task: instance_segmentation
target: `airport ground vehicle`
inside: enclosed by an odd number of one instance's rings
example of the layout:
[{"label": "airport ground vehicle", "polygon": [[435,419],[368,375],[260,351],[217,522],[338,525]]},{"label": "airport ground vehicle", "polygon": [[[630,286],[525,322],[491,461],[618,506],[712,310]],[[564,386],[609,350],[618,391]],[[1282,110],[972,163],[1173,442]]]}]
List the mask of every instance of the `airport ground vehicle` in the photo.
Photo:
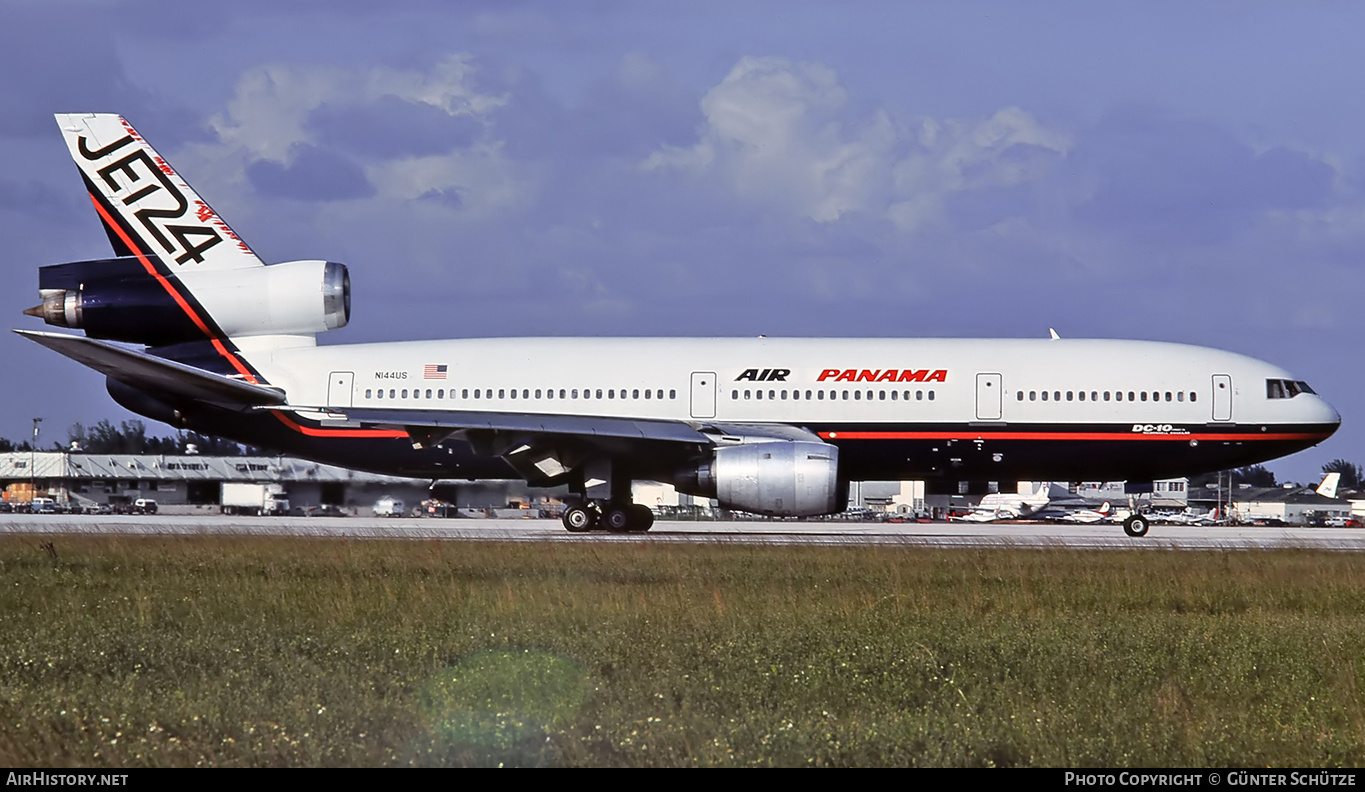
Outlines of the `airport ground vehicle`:
[{"label": "airport ground vehicle", "polygon": [[403,501],[391,497],[385,496],[377,501],[372,508],[372,515],[376,517],[404,517],[405,505]]},{"label": "airport ground vehicle", "polygon": [[156,514],[158,510],[158,506],[156,500],[145,498],[139,498],[134,501],[132,505],[132,511],[136,514]]},{"label": "airport ground vehicle", "polygon": [[283,515],[289,513],[289,501],[282,485],[271,483],[223,482],[221,486],[220,501],[222,513],[270,516]]},{"label": "airport ground vehicle", "polygon": [[[415,478],[523,479],[535,486],[567,485],[577,500],[561,517],[567,530],[642,531],[652,525],[652,511],[630,501],[632,480],[668,481],[687,494],[716,499],[721,508],[779,517],[835,514],[845,509],[849,481],[911,479],[946,481],[1153,480],[1254,464],[1311,447],[1335,433],[1341,417],[1305,383],[1280,367],[1239,354],[1182,344],[1092,339],[586,338],[501,338],[319,346],[317,336],[349,323],[351,284],[345,266],[324,260],[266,264],[123,118],[110,114],[62,114],[57,121],[116,256],[41,267],[38,304],[25,313],[86,335],[18,330],[28,338],[103,373],[114,401],[153,420],[333,464]],[[1137,512],[1123,524],[1129,535],[1145,535],[1150,520]],[[1121,364],[1097,370],[1093,359]]]}]

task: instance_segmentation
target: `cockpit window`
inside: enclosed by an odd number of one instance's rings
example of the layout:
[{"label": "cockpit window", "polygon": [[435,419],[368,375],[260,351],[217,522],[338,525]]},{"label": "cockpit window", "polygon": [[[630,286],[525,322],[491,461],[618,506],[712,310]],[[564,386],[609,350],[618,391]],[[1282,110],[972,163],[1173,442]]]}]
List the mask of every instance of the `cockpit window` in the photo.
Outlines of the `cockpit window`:
[{"label": "cockpit window", "polygon": [[1297,381],[1274,379],[1267,379],[1267,399],[1290,399],[1302,393],[1315,394],[1314,390],[1304,381]]}]

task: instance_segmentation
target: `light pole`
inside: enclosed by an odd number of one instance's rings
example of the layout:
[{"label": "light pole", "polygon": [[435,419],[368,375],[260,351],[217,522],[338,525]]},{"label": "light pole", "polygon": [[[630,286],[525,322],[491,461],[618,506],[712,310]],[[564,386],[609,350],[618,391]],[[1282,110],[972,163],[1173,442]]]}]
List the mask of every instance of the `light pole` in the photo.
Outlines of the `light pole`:
[{"label": "light pole", "polygon": [[30,499],[29,504],[30,512],[33,512],[33,502],[36,495],[36,449],[39,432],[39,424],[43,419],[39,417],[32,418],[33,426],[33,432],[31,442],[30,481]]}]

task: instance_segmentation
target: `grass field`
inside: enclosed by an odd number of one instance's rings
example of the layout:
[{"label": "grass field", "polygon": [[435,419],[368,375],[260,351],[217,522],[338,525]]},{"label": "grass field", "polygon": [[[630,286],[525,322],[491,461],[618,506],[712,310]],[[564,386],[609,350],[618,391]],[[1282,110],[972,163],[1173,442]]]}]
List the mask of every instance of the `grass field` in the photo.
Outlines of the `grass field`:
[{"label": "grass field", "polygon": [[750,765],[1108,766],[1359,765],[1365,762],[1365,557],[1351,554],[921,550],[917,549],[397,542],[247,538],[6,538],[0,538],[0,765],[89,766],[497,765],[637,766]]}]

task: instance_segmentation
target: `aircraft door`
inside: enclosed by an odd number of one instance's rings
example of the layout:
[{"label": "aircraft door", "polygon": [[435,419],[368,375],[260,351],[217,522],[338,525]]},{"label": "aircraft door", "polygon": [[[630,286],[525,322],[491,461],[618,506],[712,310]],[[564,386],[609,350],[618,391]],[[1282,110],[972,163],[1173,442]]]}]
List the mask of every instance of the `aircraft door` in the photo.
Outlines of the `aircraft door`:
[{"label": "aircraft door", "polygon": [[1222,374],[1214,374],[1212,378],[1213,401],[1212,406],[1212,420],[1217,421],[1231,421],[1233,414],[1233,396],[1232,379],[1230,375]]},{"label": "aircraft door", "polygon": [[716,387],[717,377],[714,372],[693,372],[691,376],[691,416],[695,418],[714,418],[716,414]]},{"label": "aircraft door", "polygon": [[981,420],[1002,420],[1002,375],[998,373],[977,373],[976,400],[976,419]]},{"label": "aircraft door", "polygon": [[353,396],[354,372],[332,372],[329,376],[328,386],[327,407],[348,408],[353,406]]}]

